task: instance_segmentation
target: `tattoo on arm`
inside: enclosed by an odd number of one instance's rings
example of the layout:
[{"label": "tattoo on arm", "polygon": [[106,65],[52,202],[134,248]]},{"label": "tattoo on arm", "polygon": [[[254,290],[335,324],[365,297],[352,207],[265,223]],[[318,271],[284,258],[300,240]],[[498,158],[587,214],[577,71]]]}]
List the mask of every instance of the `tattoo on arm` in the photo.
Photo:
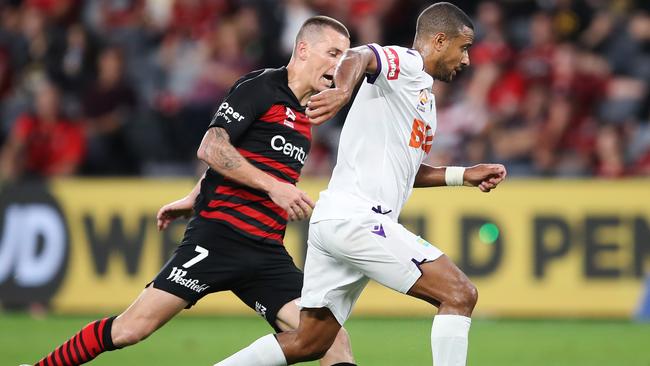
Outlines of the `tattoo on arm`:
[{"label": "tattoo on arm", "polygon": [[229,136],[223,128],[214,127],[209,130],[213,137],[213,145],[207,150],[209,158],[209,162],[219,168],[225,170],[232,170],[238,168],[243,164],[244,160],[243,158],[230,142]]}]

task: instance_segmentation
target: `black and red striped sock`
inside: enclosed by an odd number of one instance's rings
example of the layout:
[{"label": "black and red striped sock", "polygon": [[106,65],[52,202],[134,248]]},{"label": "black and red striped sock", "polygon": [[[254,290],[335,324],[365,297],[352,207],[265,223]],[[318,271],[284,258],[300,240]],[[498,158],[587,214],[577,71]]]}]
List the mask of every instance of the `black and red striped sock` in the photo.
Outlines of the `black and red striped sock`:
[{"label": "black and red striped sock", "polygon": [[75,335],[38,362],[33,366],[74,366],[83,364],[90,361],[105,351],[110,351],[116,349],[113,343],[111,335],[111,329],[114,317],[107,318],[95,321],[87,325]]}]

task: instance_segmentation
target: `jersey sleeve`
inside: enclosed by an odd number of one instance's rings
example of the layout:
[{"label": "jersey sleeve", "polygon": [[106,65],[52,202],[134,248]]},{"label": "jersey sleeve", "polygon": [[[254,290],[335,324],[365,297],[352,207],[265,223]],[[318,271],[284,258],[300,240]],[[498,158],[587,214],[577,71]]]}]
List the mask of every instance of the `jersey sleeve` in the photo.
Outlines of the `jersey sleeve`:
[{"label": "jersey sleeve", "polygon": [[402,85],[407,82],[414,80],[423,69],[423,62],[421,56],[415,51],[407,48],[396,46],[387,46],[383,47],[377,44],[373,43],[367,45],[374,53],[377,60],[377,71],[373,74],[367,74],[367,82],[378,86],[383,89],[388,90],[395,89],[398,85]]},{"label": "jersey sleeve", "polygon": [[263,111],[264,107],[264,102],[261,97],[265,92],[256,91],[256,84],[255,80],[246,80],[234,86],[230,91],[218,108],[211,121],[209,128],[216,127],[223,128],[229,135],[231,141],[236,142]]}]

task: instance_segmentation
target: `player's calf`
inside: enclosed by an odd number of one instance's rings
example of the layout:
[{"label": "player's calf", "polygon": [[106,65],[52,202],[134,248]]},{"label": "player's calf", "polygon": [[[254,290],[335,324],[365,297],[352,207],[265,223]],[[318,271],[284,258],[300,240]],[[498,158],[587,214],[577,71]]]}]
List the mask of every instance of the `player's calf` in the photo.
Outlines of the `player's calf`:
[{"label": "player's calf", "polygon": [[277,339],[289,364],[320,359],[325,355],[334,342],[341,328],[341,326],[328,308],[304,308],[300,314],[300,324],[297,331],[278,334]]},{"label": "player's calf", "polygon": [[[320,365],[325,366],[345,366],[354,365],[354,359],[351,348],[349,336],[346,329],[341,326],[335,339],[329,349],[324,356],[320,358]],[[277,315],[276,323],[281,330],[285,332],[296,330],[299,326],[300,322],[300,316],[301,312],[296,305],[297,301],[293,300],[284,305],[280,310]]]},{"label": "player's calf", "polygon": [[[328,308],[305,308],[300,313],[300,324],[298,330],[280,333],[276,336],[268,335],[259,339],[252,344],[217,364],[214,366],[243,366],[247,365],[264,366],[282,366],[299,362],[316,360],[323,357],[334,342],[341,327]],[[341,362],[332,366],[355,365],[347,362]]]},{"label": "player's calf", "polygon": [[74,366],[83,364],[90,361],[105,351],[110,351],[118,348],[112,343],[111,333],[112,323],[116,317],[111,317],[92,322],[87,325],[76,334],[34,365],[35,366]]},{"label": "player's calf", "polygon": [[89,324],[78,333],[37,363],[34,366],[77,366],[90,361],[103,352],[121,348],[139,342],[164,324],[187,305],[187,301],[161,290],[156,289],[150,286],[144,290],[129,308],[118,317],[112,317],[95,321]]},{"label": "player's calf", "polygon": [[278,335],[278,342],[280,343],[288,364],[317,360],[323,358],[333,343],[335,339],[326,339],[323,337],[318,337],[313,334],[309,334],[306,332],[299,332],[295,331],[291,332],[282,333]]},{"label": "player's calf", "polygon": [[144,319],[140,319],[135,321],[129,321],[119,317],[113,322],[112,335],[113,343],[117,346],[124,347],[133,345],[145,339],[153,333],[157,329],[157,325]]}]

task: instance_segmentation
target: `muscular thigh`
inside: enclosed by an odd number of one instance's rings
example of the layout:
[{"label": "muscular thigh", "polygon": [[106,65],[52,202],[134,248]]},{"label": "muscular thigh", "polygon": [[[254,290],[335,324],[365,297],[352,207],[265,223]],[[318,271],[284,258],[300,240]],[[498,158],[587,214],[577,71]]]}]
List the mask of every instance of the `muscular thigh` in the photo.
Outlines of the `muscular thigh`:
[{"label": "muscular thigh", "polygon": [[298,319],[297,306],[294,302],[299,297],[303,282],[303,274],[296,266],[284,247],[280,246],[263,248],[250,259],[255,265],[246,281],[241,283],[232,289],[233,293],[261,316],[278,332],[286,330],[279,326],[277,320],[280,310],[288,306],[289,310],[294,308],[296,312],[289,312],[285,320],[295,319],[296,323]]}]

